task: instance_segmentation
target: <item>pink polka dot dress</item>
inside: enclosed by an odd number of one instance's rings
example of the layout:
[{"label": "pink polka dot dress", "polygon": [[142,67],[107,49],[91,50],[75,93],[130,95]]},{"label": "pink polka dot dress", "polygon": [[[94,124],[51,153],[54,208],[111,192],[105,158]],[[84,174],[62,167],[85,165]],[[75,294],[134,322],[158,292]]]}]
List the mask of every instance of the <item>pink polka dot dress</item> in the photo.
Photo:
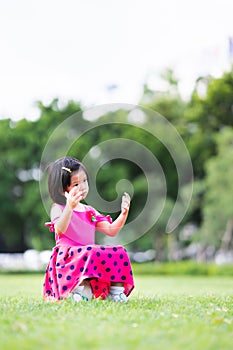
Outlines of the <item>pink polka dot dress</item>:
[{"label": "pink polka dot dress", "polygon": [[[85,212],[73,211],[70,223],[66,232],[61,235],[55,234],[56,245],[53,249],[46,271],[43,287],[43,297],[48,301],[58,301],[64,299],[85,279],[89,279],[94,298],[100,298],[105,299],[109,292],[111,282],[121,282],[124,286],[124,293],[128,296],[134,287],[132,270],[129,258],[126,249],[122,246],[118,245],[114,246],[98,245],[94,243],[95,235],[95,227],[97,222],[107,220],[111,223],[111,217],[98,214],[91,206],[85,206]],[[53,231],[53,226],[57,219],[56,217],[50,225],[50,231]],[[59,205],[63,210],[65,206]]]}]

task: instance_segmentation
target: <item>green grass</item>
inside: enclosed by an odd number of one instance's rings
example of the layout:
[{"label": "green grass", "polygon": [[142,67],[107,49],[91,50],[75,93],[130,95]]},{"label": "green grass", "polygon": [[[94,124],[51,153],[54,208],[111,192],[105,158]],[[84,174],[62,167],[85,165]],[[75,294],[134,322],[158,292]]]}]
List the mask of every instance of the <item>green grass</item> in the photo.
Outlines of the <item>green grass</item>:
[{"label": "green grass", "polygon": [[96,300],[74,304],[68,300],[58,303],[46,303],[42,301],[41,296],[42,275],[13,275],[0,275],[0,348],[4,350],[12,349],[17,350],[45,350],[49,349],[62,350],[68,349],[135,350],[144,349],[148,350],[179,349],[207,350],[232,349],[233,329],[233,277],[195,277],[187,276],[167,277],[135,276],[136,287],[131,296],[129,304],[120,304]]}]

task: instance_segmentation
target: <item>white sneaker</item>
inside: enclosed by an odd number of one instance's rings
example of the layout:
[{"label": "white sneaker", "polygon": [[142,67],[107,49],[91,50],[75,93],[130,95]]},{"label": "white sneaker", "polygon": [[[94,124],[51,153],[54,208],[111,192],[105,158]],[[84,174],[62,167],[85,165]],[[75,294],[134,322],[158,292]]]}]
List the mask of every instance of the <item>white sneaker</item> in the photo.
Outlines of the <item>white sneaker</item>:
[{"label": "white sneaker", "polygon": [[88,301],[93,298],[92,290],[89,283],[85,283],[84,285],[78,286],[75,288],[72,294],[72,299],[76,302],[78,302],[82,300],[87,301]]},{"label": "white sneaker", "polygon": [[107,297],[107,300],[111,300],[115,302],[128,302],[128,299],[124,292],[124,287],[118,286],[111,286],[110,289],[109,293]]},{"label": "white sneaker", "polygon": [[82,296],[80,293],[74,292],[73,291],[71,299],[75,301],[76,302],[80,302],[82,299],[83,301]]},{"label": "white sneaker", "polygon": [[124,303],[128,302],[128,299],[124,292],[117,294],[110,294],[111,299],[115,302],[120,302]]}]

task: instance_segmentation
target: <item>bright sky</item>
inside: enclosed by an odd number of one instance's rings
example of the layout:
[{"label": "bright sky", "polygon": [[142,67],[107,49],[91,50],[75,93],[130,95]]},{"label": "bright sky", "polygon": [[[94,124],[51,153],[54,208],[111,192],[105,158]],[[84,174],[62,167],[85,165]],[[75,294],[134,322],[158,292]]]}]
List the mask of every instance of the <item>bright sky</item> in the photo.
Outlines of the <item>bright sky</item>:
[{"label": "bright sky", "polygon": [[[233,0],[66,0],[0,0],[0,118],[9,117],[13,119],[27,118],[32,119],[39,115],[34,102],[40,100],[46,104],[58,96],[63,102],[71,98],[82,103],[84,107],[114,102],[136,104],[141,97],[143,83],[148,82],[153,89],[163,88],[159,76],[165,68],[173,68],[180,81],[180,89],[184,97],[188,96],[195,80],[199,75],[210,73],[217,76],[230,67],[228,52],[228,38],[233,35]],[[115,85],[114,90],[107,87]]]}]

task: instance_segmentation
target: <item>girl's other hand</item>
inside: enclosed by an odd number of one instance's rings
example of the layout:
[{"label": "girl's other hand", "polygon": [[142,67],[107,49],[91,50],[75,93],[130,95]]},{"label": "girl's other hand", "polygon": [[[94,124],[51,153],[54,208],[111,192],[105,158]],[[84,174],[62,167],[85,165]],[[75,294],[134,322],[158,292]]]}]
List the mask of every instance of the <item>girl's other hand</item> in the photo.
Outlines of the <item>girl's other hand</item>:
[{"label": "girl's other hand", "polygon": [[121,210],[123,214],[124,214],[128,213],[130,205],[130,197],[128,193],[124,192],[124,195],[122,197]]},{"label": "girl's other hand", "polygon": [[83,192],[77,189],[79,188],[75,187],[71,189],[70,192],[65,192],[65,196],[67,200],[67,204],[72,210],[75,209],[75,208],[83,198]]}]

